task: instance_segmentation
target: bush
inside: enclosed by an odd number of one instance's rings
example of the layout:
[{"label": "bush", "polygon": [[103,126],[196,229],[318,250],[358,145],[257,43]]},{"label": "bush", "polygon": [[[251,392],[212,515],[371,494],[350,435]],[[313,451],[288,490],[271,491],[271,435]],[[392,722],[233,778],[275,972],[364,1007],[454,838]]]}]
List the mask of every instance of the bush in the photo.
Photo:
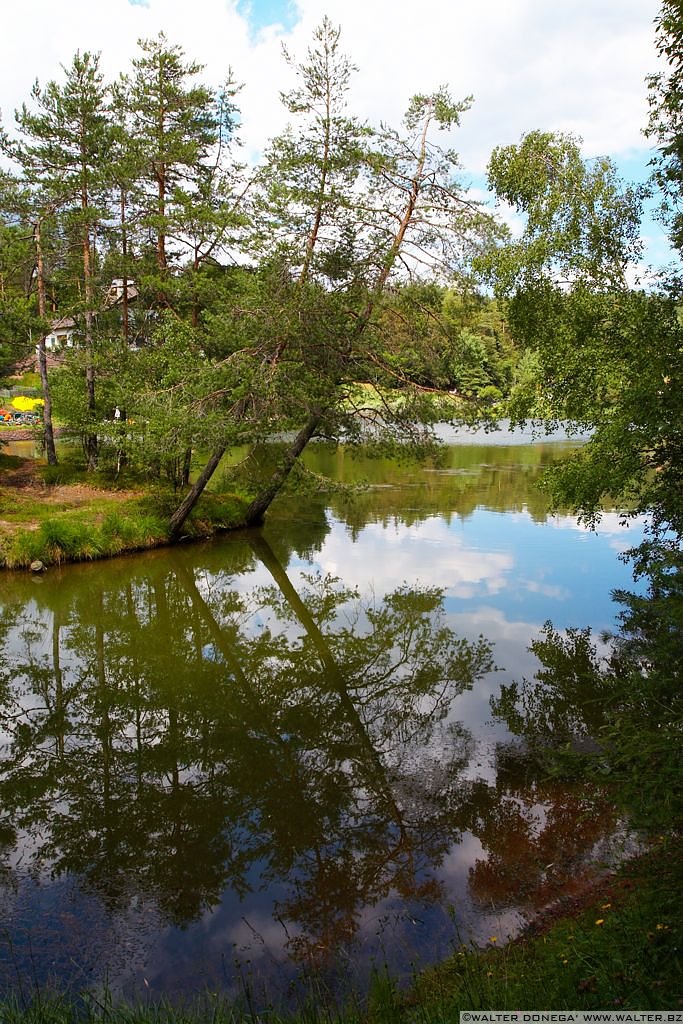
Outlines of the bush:
[{"label": "bush", "polygon": [[503,394],[499,388],[493,385],[488,385],[478,389],[478,397],[481,401],[492,404],[501,401],[503,398]]}]

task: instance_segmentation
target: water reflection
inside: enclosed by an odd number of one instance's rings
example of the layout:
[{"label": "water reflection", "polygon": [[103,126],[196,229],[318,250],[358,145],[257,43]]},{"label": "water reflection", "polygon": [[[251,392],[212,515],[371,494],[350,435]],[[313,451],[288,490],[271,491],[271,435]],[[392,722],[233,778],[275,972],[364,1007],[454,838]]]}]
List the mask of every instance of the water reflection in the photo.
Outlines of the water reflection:
[{"label": "water reflection", "polygon": [[[2,952],[4,985],[14,985],[16,973],[73,986],[103,981],[133,992],[147,983],[155,993],[219,986],[234,993],[244,970],[284,985],[301,965],[350,969],[375,954],[389,955],[395,967],[446,954],[450,942],[515,926],[520,911],[545,903],[613,832],[616,820],[600,787],[574,794],[539,779],[506,732],[492,733],[489,754],[481,749],[489,696],[499,688],[491,642],[480,635],[482,622],[496,621],[473,597],[503,601],[525,558],[498,542],[491,553],[452,536],[453,518],[435,518],[432,507],[449,502],[451,474],[431,474],[448,482],[439,500],[423,493],[405,521],[402,490],[395,496],[392,529],[379,528],[387,491],[366,492],[361,501],[380,504],[342,523],[312,499],[280,509],[265,532],[245,532],[222,542],[49,573],[43,581],[17,577],[6,590],[0,634],[0,726],[4,736],[0,769],[0,880],[9,912]],[[506,653],[505,632],[521,622],[504,615],[494,659]],[[534,621],[520,629],[527,641]]]}]

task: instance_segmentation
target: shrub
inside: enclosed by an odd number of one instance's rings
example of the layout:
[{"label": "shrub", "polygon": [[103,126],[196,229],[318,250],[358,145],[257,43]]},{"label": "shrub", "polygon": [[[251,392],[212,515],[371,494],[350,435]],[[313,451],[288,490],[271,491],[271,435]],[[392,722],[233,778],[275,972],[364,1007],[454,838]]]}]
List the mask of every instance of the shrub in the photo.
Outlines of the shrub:
[{"label": "shrub", "polygon": [[49,560],[59,563],[65,560],[80,560],[98,557],[101,552],[101,547],[97,533],[90,528],[84,523],[63,518],[51,518],[44,520],[39,529],[39,535],[45,545],[46,550],[53,556]]}]

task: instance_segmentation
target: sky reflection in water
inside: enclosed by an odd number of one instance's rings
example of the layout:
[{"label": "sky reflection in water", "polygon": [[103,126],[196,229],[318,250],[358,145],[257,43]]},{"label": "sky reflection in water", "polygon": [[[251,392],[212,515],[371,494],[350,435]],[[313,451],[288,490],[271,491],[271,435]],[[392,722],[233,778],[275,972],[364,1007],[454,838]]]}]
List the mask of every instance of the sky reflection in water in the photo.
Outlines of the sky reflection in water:
[{"label": "sky reflection in water", "polygon": [[607,513],[597,534],[583,530],[569,514],[548,518],[533,481],[560,447],[454,447],[427,467],[371,462],[321,448],[310,456],[312,467],[343,479],[368,478],[371,487],[355,497],[282,499],[263,532],[237,534],[216,542],[50,573],[43,581],[11,576],[4,583],[3,629],[0,873],[8,934],[0,944],[0,981],[15,988],[17,975],[77,988],[107,982],[125,994],[186,995],[209,987],[238,995],[245,981],[275,998],[310,964],[330,978],[362,981],[373,958],[400,970],[441,957],[461,941],[501,940],[608,848],[618,825],[605,792],[574,793],[537,777],[488,704],[503,683],[535,673],[528,645],[548,618],[558,627],[590,625],[596,633],[615,624],[609,589],[630,584],[630,573],[616,555],[640,540],[641,526],[621,527],[617,513]]}]

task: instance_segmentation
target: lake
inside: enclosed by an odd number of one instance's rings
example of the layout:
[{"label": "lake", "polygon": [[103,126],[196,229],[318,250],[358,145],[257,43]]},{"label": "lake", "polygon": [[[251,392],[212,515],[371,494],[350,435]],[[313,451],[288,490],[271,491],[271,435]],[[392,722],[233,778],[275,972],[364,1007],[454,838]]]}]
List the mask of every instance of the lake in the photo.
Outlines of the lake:
[{"label": "lake", "polygon": [[208,989],[239,997],[248,989],[256,1006],[298,998],[313,972],[332,994],[364,989],[373,963],[404,977],[464,944],[502,943],[530,917],[621,851],[624,831],[603,785],[577,790],[543,778],[491,703],[511,681],[532,678],[538,666],[528,647],[549,618],[557,629],[590,625],[599,646],[601,632],[616,625],[610,589],[633,585],[619,554],[642,539],[642,524],[623,525],[617,511],[607,511],[597,532],[587,531],[568,513],[548,515],[537,477],[572,442],[507,434],[448,436],[440,457],[423,463],[370,460],[343,448],[317,446],[307,454],[308,467],[344,483],[365,481],[362,490],[282,497],[262,529],[106,562],[51,569],[43,578],[6,573],[1,581],[0,768],[0,882],[4,912],[0,943],[0,988],[47,986],[70,992],[107,987],[126,998],[187,998]]}]

